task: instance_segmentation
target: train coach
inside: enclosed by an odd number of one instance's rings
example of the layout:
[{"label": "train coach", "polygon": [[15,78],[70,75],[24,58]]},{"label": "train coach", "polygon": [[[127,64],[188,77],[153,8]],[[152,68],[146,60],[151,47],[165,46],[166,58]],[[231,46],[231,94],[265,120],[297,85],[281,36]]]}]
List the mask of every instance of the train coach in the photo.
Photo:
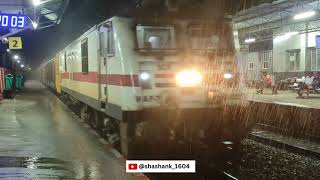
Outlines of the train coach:
[{"label": "train coach", "polygon": [[6,69],[0,66],[0,101],[2,100],[4,91],[5,89],[5,79]]},{"label": "train coach", "polygon": [[55,91],[56,93],[61,94],[60,86],[61,82],[61,74],[59,68],[59,58],[56,57],[42,64],[39,69],[40,69],[39,75],[40,75],[42,83],[43,83],[48,87]]},{"label": "train coach", "polygon": [[230,21],[223,16],[215,17],[215,21],[205,18],[170,18],[166,17],[154,19],[146,18],[113,17],[93,27],[61,51],[50,61],[42,65],[40,69],[42,82],[55,90],[72,110],[78,113],[80,117],[102,134],[104,138],[119,148],[123,154],[129,158],[146,159],[195,159],[204,160],[208,163],[227,163],[237,152],[241,139],[245,136],[250,124],[245,116],[245,107],[242,103],[239,85],[238,71],[235,60],[235,54],[232,31]]}]

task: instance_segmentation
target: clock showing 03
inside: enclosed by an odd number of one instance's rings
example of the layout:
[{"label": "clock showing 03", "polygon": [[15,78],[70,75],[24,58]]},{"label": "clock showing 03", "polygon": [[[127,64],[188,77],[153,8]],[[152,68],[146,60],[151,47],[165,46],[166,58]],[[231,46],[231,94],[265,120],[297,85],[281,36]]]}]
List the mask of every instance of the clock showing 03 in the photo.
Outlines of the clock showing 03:
[{"label": "clock showing 03", "polygon": [[27,19],[27,17],[22,15],[10,14],[1,14],[0,12],[0,27],[7,28],[25,28]]}]

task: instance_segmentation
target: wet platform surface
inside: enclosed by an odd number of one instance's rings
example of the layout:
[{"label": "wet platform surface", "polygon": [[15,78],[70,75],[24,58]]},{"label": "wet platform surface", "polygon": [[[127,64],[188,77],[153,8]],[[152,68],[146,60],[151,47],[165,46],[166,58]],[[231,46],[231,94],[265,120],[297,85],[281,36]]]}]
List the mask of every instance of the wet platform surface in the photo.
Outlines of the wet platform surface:
[{"label": "wet platform surface", "polygon": [[116,156],[105,147],[93,133],[74,117],[71,112],[58,98],[36,81],[30,81],[26,83],[26,89],[13,100],[5,100],[1,102],[0,107],[0,179],[80,179],[87,180],[92,179],[96,180],[101,179],[119,180],[126,179],[145,179],[145,177],[134,176],[125,173],[125,160]]},{"label": "wet platform surface", "polygon": [[256,94],[256,90],[254,89],[249,89],[245,92],[247,93],[247,98],[249,101],[262,102],[272,103],[293,106],[301,107],[306,108],[311,108],[320,109],[320,94],[310,94],[308,99],[303,99],[297,98],[298,94],[291,91],[279,91],[277,95],[272,95],[272,91],[270,89],[266,89],[264,93],[265,94]]}]

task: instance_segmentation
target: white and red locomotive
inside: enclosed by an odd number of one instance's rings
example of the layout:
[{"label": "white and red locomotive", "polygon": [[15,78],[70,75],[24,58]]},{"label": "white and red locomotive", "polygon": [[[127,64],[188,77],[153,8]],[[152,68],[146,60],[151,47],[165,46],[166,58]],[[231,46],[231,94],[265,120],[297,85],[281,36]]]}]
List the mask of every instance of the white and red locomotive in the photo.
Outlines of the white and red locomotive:
[{"label": "white and red locomotive", "polygon": [[146,159],[150,158],[175,159],[188,158],[221,161],[221,155],[236,148],[245,134],[248,123],[243,115],[235,57],[233,34],[230,21],[226,19],[224,13],[215,13],[214,18],[208,17],[173,17],[169,12],[169,16],[164,15],[156,18],[128,17],[113,17],[93,27],[57,54],[55,58],[40,67],[42,81],[47,85],[55,89],[72,109],[78,112],[81,117],[99,131],[109,142],[119,146],[123,154],[129,158]]}]

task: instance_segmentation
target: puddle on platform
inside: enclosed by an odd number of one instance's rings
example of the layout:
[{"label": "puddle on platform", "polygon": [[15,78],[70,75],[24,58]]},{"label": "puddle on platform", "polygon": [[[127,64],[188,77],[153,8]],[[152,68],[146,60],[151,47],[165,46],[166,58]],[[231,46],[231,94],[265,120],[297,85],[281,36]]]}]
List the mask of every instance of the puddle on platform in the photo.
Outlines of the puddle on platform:
[{"label": "puddle on platform", "polygon": [[10,179],[15,178],[48,179],[57,179],[55,178],[62,179],[74,179],[65,175],[68,174],[73,174],[68,167],[68,162],[59,159],[46,157],[16,157],[4,156],[0,156],[0,178],[6,178]]},{"label": "puddle on platform", "polygon": [[[0,156],[0,168],[20,167],[21,168],[40,169],[44,169],[42,168],[48,167],[48,169],[52,169],[50,168],[55,166],[53,165],[64,165],[68,162],[53,158],[41,157],[42,158],[36,157],[14,157],[4,156]],[[48,165],[49,166],[44,166],[44,165]]]}]

